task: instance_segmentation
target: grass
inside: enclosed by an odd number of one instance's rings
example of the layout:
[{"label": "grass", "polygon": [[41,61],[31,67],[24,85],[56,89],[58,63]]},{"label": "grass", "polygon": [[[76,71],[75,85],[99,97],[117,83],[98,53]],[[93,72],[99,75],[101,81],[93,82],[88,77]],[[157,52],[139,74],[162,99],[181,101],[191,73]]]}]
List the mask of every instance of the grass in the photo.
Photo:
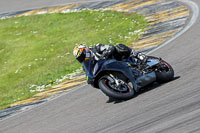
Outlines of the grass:
[{"label": "grass", "polygon": [[16,17],[0,20],[0,110],[9,107],[9,105],[15,102],[31,97],[38,92],[34,86],[34,85],[41,86],[50,84],[50,82],[55,81],[63,76],[73,72],[82,65],[74,59],[72,52],[75,44],[85,42],[88,46],[92,46],[98,43],[109,44],[113,44],[115,45],[119,43],[129,44],[137,40],[139,36],[141,36],[143,29],[147,27],[147,22],[143,16],[135,14],[120,13],[113,11],[93,11],[85,10],[80,12],[74,12],[63,14],[64,13],[59,13],[21,17]]}]

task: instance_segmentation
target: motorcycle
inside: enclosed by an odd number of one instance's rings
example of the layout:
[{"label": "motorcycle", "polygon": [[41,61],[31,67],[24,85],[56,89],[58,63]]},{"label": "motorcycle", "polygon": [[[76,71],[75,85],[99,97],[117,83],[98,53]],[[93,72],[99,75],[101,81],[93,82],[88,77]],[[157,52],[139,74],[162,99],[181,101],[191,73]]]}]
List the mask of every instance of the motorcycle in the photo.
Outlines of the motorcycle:
[{"label": "motorcycle", "polygon": [[174,77],[174,71],[170,64],[169,64],[165,61],[163,59],[151,56],[147,56],[147,59],[145,63],[143,63],[139,60],[135,59],[134,57],[130,57],[121,61],[117,61],[115,58],[104,59],[97,62],[93,60],[87,60],[83,62],[83,66],[85,71],[86,71],[87,83],[92,85],[92,86],[96,88],[101,89],[102,92],[108,96],[117,99],[126,100],[134,97],[135,93],[136,93],[146,86],[154,82],[167,82],[173,79]]}]

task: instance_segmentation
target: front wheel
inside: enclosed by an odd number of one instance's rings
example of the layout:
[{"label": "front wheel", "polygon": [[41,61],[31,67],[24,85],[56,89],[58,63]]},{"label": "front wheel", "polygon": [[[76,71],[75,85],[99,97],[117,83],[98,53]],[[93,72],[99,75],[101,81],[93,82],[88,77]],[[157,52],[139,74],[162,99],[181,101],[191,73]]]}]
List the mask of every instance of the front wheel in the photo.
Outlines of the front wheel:
[{"label": "front wheel", "polygon": [[166,82],[171,81],[174,77],[174,71],[170,64],[169,65],[166,61],[162,60],[161,61],[159,65],[158,70],[156,72],[157,81],[162,82]]},{"label": "front wheel", "polygon": [[111,80],[108,78],[112,78],[107,75],[106,75],[101,78],[100,79],[98,85],[99,83],[99,88],[101,89],[103,93],[110,97],[117,99],[125,100],[129,99],[133,97],[135,93],[134,94],[134,89],[127,83],[121,79],[117,79],[117,85],[116,82],[109,81]]}]

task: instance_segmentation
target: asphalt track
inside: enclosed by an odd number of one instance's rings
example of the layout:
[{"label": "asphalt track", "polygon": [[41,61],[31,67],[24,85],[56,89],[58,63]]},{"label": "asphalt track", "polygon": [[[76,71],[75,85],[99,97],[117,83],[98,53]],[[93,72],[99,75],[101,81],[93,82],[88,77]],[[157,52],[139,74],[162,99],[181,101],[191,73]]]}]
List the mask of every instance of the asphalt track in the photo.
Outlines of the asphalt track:
[{"label": "asphalt track", "polygon": [[[119,133],[148,133],[163,132],[176,133],[180,132],[185,133],[200,133],[200,61],[199,63],[200,43],[200,19],[198,16],[196,23],[186,32],[165,46],[154,52],[151,55],[163,57],[166,60],[173,66],[177,79],[173,81],[160,86],[154,87],[148,91],[144,91],[136,97],[130,100],[121,102],[113,101],[109,101],[107,97],[101,92],[87,85],[77,88],[72,91],[46,103],[45,103],[16,115],[0,121],[0,132],[3,133],[66,133]],[[54,5],[59,5],[72,2],[82,2],[84,1],[61,0],[56,2],[47,0],[40,1],[38,0],[28,2],[24,0],[13,1],[11,0],[4,1],[0,1],[0,13],[12,11],[17,11],[23,9],[29,9]],[[196,0],[192,0],[196,3],[200,6],[200,1]]]}]

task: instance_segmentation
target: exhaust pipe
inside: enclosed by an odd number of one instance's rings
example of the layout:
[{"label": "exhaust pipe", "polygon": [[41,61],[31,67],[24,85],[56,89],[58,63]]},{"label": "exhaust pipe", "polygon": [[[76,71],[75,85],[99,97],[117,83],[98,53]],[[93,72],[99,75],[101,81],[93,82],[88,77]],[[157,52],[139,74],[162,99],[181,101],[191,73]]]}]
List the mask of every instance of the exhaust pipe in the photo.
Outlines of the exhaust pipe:
[{"label": "exhaust pipe", "polygon": [[140,88],[141,88],[155,81],[156,81],[156,76],[155,72],[150,72],[152,73],[145,74],[140,77],[136,80],[137,87]]}]

